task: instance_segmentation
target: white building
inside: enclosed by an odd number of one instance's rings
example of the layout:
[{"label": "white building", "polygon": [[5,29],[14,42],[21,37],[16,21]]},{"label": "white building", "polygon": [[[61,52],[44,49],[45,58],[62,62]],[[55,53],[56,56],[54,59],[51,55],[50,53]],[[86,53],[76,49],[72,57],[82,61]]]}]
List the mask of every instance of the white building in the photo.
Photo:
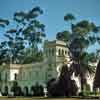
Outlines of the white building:
[{"label": "white building", "polygon": [[[21,65],[19,64],[2,65],[0,68],[0,86],[2,87],[0,87],[3,91],[4,86],[7,85],[10,87],[12,86],[12,82],[15,80],[17,80],[19,84],[23,89],[24,86],[28,86],[29,88],[37,82],[39,82],[39,84],[45,85],[45,84],[49,79],[58,77],[60,68],[65,60],[66,58],[66,63],[69,63],[69,53],[70,53],[68,49],[67,47],[66,49],[66,43],[62,41],[55,40],[53,41],[45,41],[44,44],[44,58],[45,58],[43,62],[40,63],[26,64]],[[92,89],[93,79],[93,78],[88,77],[88,82],[91,86]],[[73,78],[75,79],[77,84],[80,90],[80,87],[79,78],[75,78],[73,75],[72,79]]]}]

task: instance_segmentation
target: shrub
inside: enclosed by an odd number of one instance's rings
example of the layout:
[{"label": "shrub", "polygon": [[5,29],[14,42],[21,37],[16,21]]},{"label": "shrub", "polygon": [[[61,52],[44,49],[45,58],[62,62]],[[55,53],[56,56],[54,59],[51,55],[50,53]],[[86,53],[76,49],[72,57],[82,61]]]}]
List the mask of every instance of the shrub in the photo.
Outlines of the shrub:
[{"label": "shrub", "polygon": [[23,94],[21,88],[18,84],[17,81],[14,81],[13,86],[11,88],[12,93],[13,91],[14,96],[22,96]]}]

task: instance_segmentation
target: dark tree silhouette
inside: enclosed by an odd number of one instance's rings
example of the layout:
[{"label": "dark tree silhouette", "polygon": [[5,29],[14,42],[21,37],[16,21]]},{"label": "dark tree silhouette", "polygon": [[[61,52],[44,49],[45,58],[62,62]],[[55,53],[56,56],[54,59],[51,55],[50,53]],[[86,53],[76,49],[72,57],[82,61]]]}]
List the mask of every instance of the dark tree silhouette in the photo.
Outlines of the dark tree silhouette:
[{"label": "dark tree silhouette", "polygon": [[75,18],[72,14],[68,14],[64,16],[64,20],[69,22],[70,20],[71,24],[70,22],[71,26],[71,30],[70,28],[69,32],[67,31],[58,32],[56,37],[58,40],[62,40],[66,42],[66,47],[69,48],[70,53],[70,57],[73,62],[71,66],[73,68],[71,68],[75,74],[75,75],[80,77],[81,88],[83,92],[83,88],[86,83],[86,77],[87,71],[90,75],[93,74],[95,72],[94,67],[96,66],[90,66],[89,63],[92,63],[97,61],[97,56],[95,52],[91,53],[90,54],[87,50],[90,46],[95,44],[96,42],[100,43],[100,38],[97,34],[99,33],[99,27],[94,24],[94,23],[87,20],[83,20],[75,23],[73,25],[72,21],[76,19]]},{"label": "dark tree silhouette", "polygon": [[8,86],[5,86],[4,88],[4,92],[3,94],[2,92],[3,96],[8,96],[9,95],[8,90]]},{"label": "dark tree silhouette", "polygon": [[48,82],[47,84],[48,96],[73,96],[77,94],[77,90],[78,90],[77,86],[74,80],[71,80],[71,73],[70,68],[69,70],[67,65],[63,65],[62,70],[61,68],[61,73],[58,79],[53,79],[49,81]]},{"label": "dark tree silhouette", "polygon": [[17,81],[14,81],[13,83],[13,87],[12,85],[11,90],[14,94],[14,96],[22,96],[22,94],[23,94],[20,86],[19,86]]},{"label": "dark tree silhouette", "polygon": [[96,72],[94,80],[94,88],[100,88],[100,60],[97,66]]}]

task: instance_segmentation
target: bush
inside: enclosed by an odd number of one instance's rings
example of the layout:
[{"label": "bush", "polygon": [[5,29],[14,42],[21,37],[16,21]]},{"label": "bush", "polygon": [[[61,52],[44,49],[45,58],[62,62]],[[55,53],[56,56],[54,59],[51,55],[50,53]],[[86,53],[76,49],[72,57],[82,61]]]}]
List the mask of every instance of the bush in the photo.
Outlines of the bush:
[{"label": "bush", "polygon": [[24,87],[23,95],[25,96],[29,96],[29,91],[27,86]]},{"label": "bush", "polygon": [[2,92],[3,96],[7,96],[8,94],[8,86],[5,86],[4,88],[4,92],[3,94]]},{"label": "bush", "polygon": [[31,87],[32,96],[43,96],[44,95],[44,91],[42,90],[44,90],[42,85],[39,85],[37,82],[35,85]]},{"label": "bush", "polygon": [[13,86],[11,88],[12,93],[13,91],[14,96],[22,96],[23,94],[21,88],[18,84],[17,81],[14,81]]},{"label": "bush", "polygon": [[78,89],[76,84],[74,80],[71,79],[71,76],[70,72],[71,74],[70,70],[69,70],[67,65],[63,65],[61,71],[61,73],[58,79],[51,79],[49,82],[48,80],[47,87],[49,97],[50,96],[54,96],[52,97],[57,96],[55,97],[62,96],[60,97],[65,96],[70,96],[68,97],[72,96],[76,96],[77,95],[77,91]]}]

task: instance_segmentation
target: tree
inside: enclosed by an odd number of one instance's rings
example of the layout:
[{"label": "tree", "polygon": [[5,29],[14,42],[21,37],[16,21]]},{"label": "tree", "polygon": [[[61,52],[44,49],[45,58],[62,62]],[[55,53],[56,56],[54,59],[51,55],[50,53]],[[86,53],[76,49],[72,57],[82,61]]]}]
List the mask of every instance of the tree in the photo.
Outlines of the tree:
[{"label": "tree", "polygon": [[100,70],[100,59],[97,66],[95,77],[94,80],[94,84],[93,84],[95,89],[98,88],[100,88],[100,80],[99,76]]},{"label": "tree", "polygon": [[[28,63],[31,61],[31,62],[38,61],[37,57],[38,58],[41,58],[42,55],[39,54],[41,53],[40,50],[38,48],[38,44],[42,43],[43,38],[45,37],[44,28],[45,28],[44,24],[40,23],[39,19],[38,21],[37,18],[38,16],[42,14],[43,14],[43,12],[40,7],[35,7],[33,8],[27,12],[19,11],[21,12],[16,12],[14,15],[14,20],[17,24],[17,26],[21,28],[18,29],[22,30],[20,32],[24,39],[24,41],[27,45],[30,51],[30,53],[27,53],[29,54],[25,57],[25,61],[24,62],[28,60],[29,59],[31,60],[29,61]],[[28,59],[27,58],[28,56]]]},{"label": "tree", "polygon": [[22,12],[24,11],[17,12],[14,14],[14,18],[15,22],[16,22],[20,25],[21,23],[21,32],[24,38],[27,42],[26,41],[27,45],[28,45],[32,48],[32,52],[34,55],[34,51],[37,47],[37,44],[42,42],[42,38],[46,37],[45,36],[44,29],[45,28],[44,24],[40,23],[41,22],[37,20],[37,17],[42,14],[43,14],[43,11],[39,8],[41,7],[36,7],[27,12]]},{"label": "tree", "polygon": [[22,96],[22,92],[21,88],[16,80],[15,82],[14,80],[13,85],[11,88],[12,93],[13,91],[13,96]]},{"label": "tree", "polygon": [[59,77],[57,78],[59,79],[53,79],[49,80],[47,84],[48,96],[57,96],[55,97],[62,96],[73,96],[77,95],[77,89],[78,91],[77,85],[76,85],[74,80],[71,79],[71,74],[70,76],[71,72],[71,68],[70,70],[66,64],[64,64],[61,69],[61,73]]},{"label": "tree", "polygon": [[[7,56],[8,49],[6,43],[8,42],[4,41],[1,41],[0,44],[0,64],[4,63],[5,62],[9,63],[7,62],[9,62],[8,55]],[[9,20],[5,19],[0,19],[0,29],[3,29],[4,30],[6,26],[10,25],[9,24]]]},{"label": "tree", "polygon": [[[0,57],[2,57],[3,59],[1,60],[1,64],[4,60],[4,62],[9,63],[7,62],[12,63],[30,63],[38,61],[41,61],[43,59],[43,55],[41,50],[38,48],[38,44],[41,44],[43,40],[43,39],[45,36],[45,28],[44,24],[43,24],[38,20],[38,16],[42,14],[43,14],[43,12],[40,7],[35,7],[30,10],[26,12],[23,11],[15,12],[13,16],[13,19],[10,23],[8,20],[0,19],[0,26],[2,27],[6,30],[4,35],[6,38],[7,39],[2,42],[0,47],[2,52],[1,51]],[[6,28],[7,25],[9,25],[9,27],[10,28]],[[13,23],[13,27],[11,26],[10,25],[12,25]],[[27,52],[28,49],[28,54]],[[5,55],[5,58],[3,58],[4,57]],[[6,59],[8,60],[5,60]]]},{"label": "tree", "polygon": [[56,36],[57,39],[59,40],[68,41],[70,37],[70,32],[68,31],[64,31],[62,32],[58,32]]},{"label": "tree", "polygon": [[21,63],[20,59],[19,59],[23,53],[23,51],[25,47],[24,43],[24,39],[19,35],[17,34],[19,34],[19,30],[15,29],[10,29],[10,31],[9,29],[5,35],[6,38],[7,36],[8,41],[6,41],[7,43],[7,45],[9,49],[8,54],[9,52],[10,59],[12,59],[12,62],[10,63]]},{"label": "tree", "polygon": [[[75,67],[76,66],[78,70],[76,72],[78,76],[79,74],[81,85],[81,89],[83,92],[83,88],[86,83],[87,85],[86,78],[86,74],[88,73],[92,74],[94,71],[94,67],[92,67],[88,64],[91,63],[93,63],[95,61],[95,62],[97,61],[95,55],[89,54],[88,53],[86,50],[87,48],[97,42],[95,41],[97,40],[95,35],[95,31],[97,27],[96,26],[95,24],[85,20],[78,22],[75,26],[74,24],[73,31],[74,35],[76,35],[76,37],[71,41],[70,48],[69,46],[72,55],[72,59],[74,60],[73,65],[71,66]],[[88,59],[88,57],[89,55],[90,56],[89,58],[91,59]],[[77,63],[77,65],[74,64],[75,63]],[[86,58],[87,60],[87,61],[85,60]],[[94,58],[95,60],[93,60]]]},{"label": "tree", "polygon": [[71,27],[72,31],[73,29],[74,24],[71,23],[75,20],[76,20],[75,16],[73,14],[69,13],[64,16],[64,20],[70,23]]},{"label": "tree", "polygon": [[25,54],[23,60],[24,65],[25,64],[35,62],[39,62],[43,61],[44,57],[43,59],[43,51],[39,50],[37,51],[39,52],[35,51],[37,52],[33,55],[31,51],[30,53],[30,48],[28,48],[25,50]]},{"label": "tree", "polygon": [[6,25],[9,25],[9,20],[5,19],[0,19],[0,27],[4,28]]},{"label": "tree", "polygon": [[74,15],[70,13],[69,13],[65,15],[64,18],[65,21],[70,21],[72,25],[72,21],[76,19]]},{"label": "tree", "polygon": [[[61,32],[60,34],[60,38],[59,35],[59,33],[57,33],[57,39],[64,40],[66,43],[67,41],[67,46],[69,49],[71,54],[70,56],[73,61],[73,62],[70,68],[72,69],[72,74],[74,71],[75,75],[76,75],[80,77],[81,86],[82,92],[83,90],[83,85],[86,84],[86,74],[88,73],[92,74],[94,71],[94,67],[92,67],[88,64],[91,63],[95,62],[93,61],[97,62],[96,57],[94,52],[94,56],[93,53],[89,53],[86,49],[92,45],[94,45],[97,41],[99,44],[99,38],[97,34],[98,32],[98,28],[94,23],[87,20],[83,20],[79,22],[73,24],[72,21],[76,18],[71,14],[70,13],[70,17],[68,13],[64,18],[65,21],[71,21],[71,32],[68,33],[67,31],[66,35],[68,36],[64,37],[63,34],[65,33]],[[95,60],[93,60],[94,58]]]}]

